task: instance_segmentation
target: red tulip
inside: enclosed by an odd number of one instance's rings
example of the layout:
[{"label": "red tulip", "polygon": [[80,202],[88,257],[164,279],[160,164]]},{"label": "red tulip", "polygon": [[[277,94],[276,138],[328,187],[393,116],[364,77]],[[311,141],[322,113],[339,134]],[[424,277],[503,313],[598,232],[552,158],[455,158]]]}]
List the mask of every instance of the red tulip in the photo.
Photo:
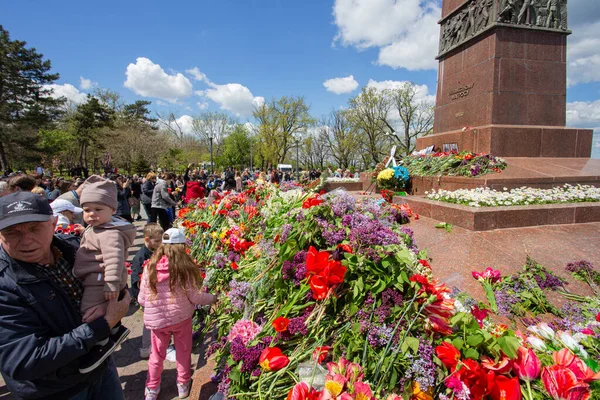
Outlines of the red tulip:
[{"label": "red tulip", "polygon": [[596,316],[595,318],[597,322],[600,322],[600,311]]},{"label": "red tulip", "polygon": [[340,284],[344,281],[344,277],[347,270],[347,268],[340,263],[342,262],[330,260],[325,270],[322,273],[323,276],[327,278],[330,285]]},{"label": "red tulip", "polygon": [[541,362],[532,349],[528,349],[522,346],[518,350],[517,358],[514,362],[514,370],[517,376],[522,380],[526,382],[530,382],[538,378],[540,373],[541,367]]},{"label": "red tulip", "polygon": [[310,278],[309,282],[312,292],[314,300],[322,300],[328,297],[329,291],[329,287],[326,279],[319,275],[315,275]]},{"label": "red tulip", "polygon": [[517,377],[509,378],[503,375],[497,375],[490,371],[487,376],[487,388],[488,396],[493,400],[522,400],[521,388]]},{"label": "red tulip", "polygon": [[314,246],[310,246],[307,253],[306,258],[306,263],[307,275],[318,274],[327,266],[330,254],[326,251],[319,252]]},{"label": "red tulip", "polygon": [[572,371],[561,365],[554,365],[549,367],[545,367],[542,371],[541,376],[544,386],[547,391],[554,400],[585,400],[589,399],[590,395],[589,385],[583,382],[580,382]]},{"label": "red tulip", "polygon": [[337,248],[338,248],[345,252],[352,254],[353,252],[351,247],[347,244],[338,244]]},{"label": "red tulip", "polygon": [[277,332],[283,332],[287,331],[290,320],[288,318],[282,317],[277,317],[272,323],[272,325]]},{"label": "red tulip", "polygon": [[327,356],[331,350],[332,348],[329,346],[317,346],[313,353],[313,359],[317,361],[318,363],[322,363],[323,361]]},{"label": "red tulip", "polygon": [[301,381],[293,387],[292,388],[288,394],[287,399],[288,400],[307,400],[309,396],[309,393],[310,389],[307,383],[302,381]]},{"label": "red tulip", "polygon": [[582,333],[586,335],[594,335],[594,331],[593,330],[588,328],[585,328],[581,330],[581,334]]},{"label": "red tulip", "polygon": [[513,362],[509,358],[505,356],[500,359],[501,360],[496,361],[486,356],[481,356],[481,364],[486,371],[491,371],[497,374],[506,374],[511,371],[513,366]]},{"label": "red tulip", "polygon": [[483,399],[484,396],[487,390],[487,375],[483,368],[475,361],[471,359],[466,359],[461,362],[461,367],[457,369],[454,375],[468,387],[471,394],[471,399]]},{"label": "red tulip", "polygon": [[556,365],[563,366],[572,371],[578,380],[588,383],[595,380],[600,380],[600,372],[595,374],[580,358],[575,355],[567,348],[564,348],[559,351],[553,353],[553,360]]},{"label": "red tulip", "polygon": [[483,320],[489,315],[490,311],[490,310],[485,309],[481,309],[477,306],[476,306],[471,310],[471,314],[474,316],[478,323],[480,327],[483,327]]},{"label": "red tulip", "polygon": [[447,342],[443,342],[441,345],[437,346],[435,350],[437,356],[442,362],[449,370],[454,371],[454,370],[460,359],[460,351],[455,347],[451,344]]},{"label": "red tulip", "polygon": [[234,270],[238,270],[239,267],[236,262],[232,262],[231,265],[232,269]]},{"label": "red tulip", "polygon": [[268,371],[276,371],[281,369],[287,366],[289,362],[289,358],[281,352],[283,351],[277,347],[270,347],[263,350],[260,356],[259,361],[259,365],[264,369]]}]

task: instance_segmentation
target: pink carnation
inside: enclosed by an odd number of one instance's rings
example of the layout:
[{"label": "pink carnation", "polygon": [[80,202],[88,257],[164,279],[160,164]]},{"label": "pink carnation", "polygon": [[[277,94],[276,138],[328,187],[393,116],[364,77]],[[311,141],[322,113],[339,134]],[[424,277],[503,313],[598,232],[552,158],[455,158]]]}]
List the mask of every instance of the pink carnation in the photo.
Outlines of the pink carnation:
[{"label": "pink carnation", "polygon": [[247,345],[247,343],[255,338],[262,329],[262,326],[259,325],[250,320],[245,319],[241,319],[236,322],[232,327],[227,339],[231,342],[237,337],[241,338],[244,345]]}]

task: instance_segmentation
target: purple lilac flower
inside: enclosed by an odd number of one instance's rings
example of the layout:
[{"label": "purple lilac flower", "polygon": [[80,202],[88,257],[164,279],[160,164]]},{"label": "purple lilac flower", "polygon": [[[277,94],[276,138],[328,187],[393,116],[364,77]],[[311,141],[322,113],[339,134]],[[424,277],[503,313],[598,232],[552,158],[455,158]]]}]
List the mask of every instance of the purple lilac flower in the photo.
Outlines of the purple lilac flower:
[{"label": "purple lilac flower", "polygon": [[241,311],[244,307],[246,298],[251,289],[251,284],[247,282],[239,282],[234,279],[229,283],[230,290],[228,294],[232,306]]},{"label": "purple lilac flower", "polygon": [[514,306],[520,302],[520,299],[518,295],[510,293],[505,290],[498,290],[495,292],[495,296],[498,309],[498,314],[504,316],[508,317],[512,316],[512,311]]},{"label": "purple lilac flower", "polygon": [[291,318],[289,323],[288,326],[288,332],[292,335],[298,334],[298,333],[302,335],[307,335],[308,333],[308,329],[305,323],[306,321],[306,317],[302,316],[299,317]]},{"label": "purple lilac flower", "polygon": [[296,221],[298,222],[302,222],[305,218],[304,212],[300,211],[296,216]]},{"label": "purple lilac flower", "polygon": [[545,279],[536,274],[534,278],[541,289],[548,289],[554,291],[559,289],[564,289],[564,286],[568,284],[568,282],[549,272],[545,272]]},{"label": "purple lilac flower", "polygon": [[394,327],[384,324],[380,326],[370,326],[368,331],[367,340],[370,346],[374,348],[383,347],[387,345],[387,344],[392,338]]},{"label": "purple lilac flower", "polygon": [[242,361],[241,372],[252,372],[258,365],[259,358],[261,353],[265,349],[266,345],[262,343],[249,347],[244,346],[243,342],[240,337],[236,337],[231,344],[230,353],[233,360],[237,362]]},{"label": "purple lilac flower", "polygon": [[333,212],[336,217],[339,217],[355,209],[356,200],[353,196],[346,192],[337,191],[333,194],[328,194],[323,197],[328,201]]},{"label": "purple lilac flower", "polygon": [[350,226],[350,225],[352,221],[352,216],[348,214],[347,214],[342,217],[342,225],[345,226]]},{"label": "purple lilac flower", "polygon": [[282,230],[280,236],[280,243],[285,243],[292,229],[292,225],[290,224],[285,224],[282,226]]},{"label": "purple lilac flower", "polygon": [[217,389],[219,393],[223,394],[224,397],[227,398],[229,397],[229,392],[231,381],[229,377],[230,371],[231,373],[232,368],[231,366],[225,365],[222,370],[220,374],[220,380],[221,379]]},{"label": "purple lilac flower", "polygon": [[419,345],[417,356],[409,355],[407,356],[410,366],[409,370],[407,372],[407,377],[409,377],[413,380],[419,383],[421,390],[426,391],[435,386],[436,378],[436,367],[433,361],[433,348],[430,344],[424,343],[422,340]]},{"label": "purple lilac flower", "polygon": [[588,261],[584,260],[576,262],[570,263],[567,264],[566,269],[567,270],[571,272],[578,272],[583,271],[590,272],[594,270],[594,267],[592,263]]},{"label": "purple lilac flower", "polygon": [[213,260],[213,264],[218,268],[222,269],[229,265],[229,262],[225,255],[221,253],[216,253],[214,256]]},{"label": "purple lilac flower", "polygon": [[236,262],[236,263],[240,261],[240,254],[237,253],[232,251],[229,251],[228,253],[228,257],[227,257],[230,262]]},{"label": "purple lilac flower", "polygon": [[382,292],[382,303],[384,304],[388,304],[391,306],[398,306],[402,304],[403,302],[403,297],[401,293],[397,290],[390,288],[389,288]]}]

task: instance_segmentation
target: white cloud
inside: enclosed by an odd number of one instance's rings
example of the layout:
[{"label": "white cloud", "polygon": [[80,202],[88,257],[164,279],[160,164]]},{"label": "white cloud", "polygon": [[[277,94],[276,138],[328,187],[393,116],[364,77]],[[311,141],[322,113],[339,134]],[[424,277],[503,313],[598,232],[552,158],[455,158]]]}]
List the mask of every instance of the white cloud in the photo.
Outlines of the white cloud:
[{"label": "white cloud", "polygon": [[600,99],[592,102],[587,102],[579,101],[567,103],[567,111],[566,115],[567,119],[567,126],[570,126],[584,128],[600,129]]},{"label": "white cloud", "polygon": [[197,105],[198,109],[203,110],[208,108],[208,103],[204,102],[198,102]]},{"label": "white cloud", "polygon": [[143,57],[138,57],[135,64],[130,63],[127,68],[126,73],[127,79],[123,85],[139,95],[149,97],[153,97],[165,100],[174,103],[183,98],[189,97],[192,93],[192,85],[189,79],[179,72],[173,75],[167,74],[159,64],[153,63],[150,59]]},{"label": "white cloud", "polygon": [[80,89],[84,90],[88,90],[97,85],[97,83],[83,77],[80,77],[80,86],[79,84]]},{"label": "white cloud", "polygon": [[229,111],[239,117],[246,117],[251,116],[254,109],[264,103],[264,97],[254,97],[250,90],[246,87],[238,83],[230,83],[223,85],[211,84],[210,88],[204,91],[205,96],[219,105],[221,109]]},{"label": "white cloud", "polygon": [[178,131],[180,130],[185,134],[191,135],[193,132],[193,124],[194,118],[188,115],[182,115],[182,116],[171,122],[169,124],[172,128]]},{"label": "white cloud", "polygon": [[569,37],[567,48],[567,57],[568,87],[579,83],[583,83],[600,81],[600,54],[597,52],[600,47],[600,21],[595,22],[574,27],[572,36]]},{"label": "white cloud", "polygon": [[[208,98],[219,105],[222,110],[228,111],[238,117],[248,117],[252,115],[254,108],[264,104],[264,97],[254,96],[248,88],[238,83],[230,83],[221,85],[212,82],[205,74],[200,71],[198,67],[194,67],[185,71],[195,80],[204,82],[208,87],[207,89],[193,91],[198,96]],[[208,107],[208,103],[201,102],[196,104],[201,110]]]},{"label": "white cloud", "polygon": [[378,90],[395,89],[402,88],[408,83],[412,84],[416,88],[415,100],[420,101],[422,100],[432,105],[435,104],[435,94],[429,94],[429,90],[427,85],[419,85],[406,81],[393,81],[389,80],[383,81],[377,81],[370,79],[367,85],[369,87],[373,87]]},{"label": "white cloud", "polygon": [[351,76],[330,79],[323,82],[323,86],[330,92],[337,94],[342,94],[349,93],[357,89],[359,85],[352,75]]},{"label": "white cloud", "polygon": [[66,97],[68,102],[75,104],[80,104],[85,103],[87,98],[87,94],[81,92],[74,86],[70,84],[66,83],[61,85],[55,84],[44,85],[44,88],[53,90],[51,97],[56,98]]},{"label": "white cloud", "polygon": [[200,71],[198,67],[194,67],[194,68],[186,70],[185,72],[189,75],[196,81],[204,81],[208,83],[209,83],[209,81],[206,75]]},{"label": "white cloud", "polygon": [[338,30],[335,41],[347,46],[354,46],[359,49],[364,49],[375,47],[380,49],[377,63],[395,68],[405,68],[409,70],[434,69],[438,66],[435,57],[438,49],[439,29],[437,21],[442,13],[437,0],[336,0],[333,7],[333,14]]}]

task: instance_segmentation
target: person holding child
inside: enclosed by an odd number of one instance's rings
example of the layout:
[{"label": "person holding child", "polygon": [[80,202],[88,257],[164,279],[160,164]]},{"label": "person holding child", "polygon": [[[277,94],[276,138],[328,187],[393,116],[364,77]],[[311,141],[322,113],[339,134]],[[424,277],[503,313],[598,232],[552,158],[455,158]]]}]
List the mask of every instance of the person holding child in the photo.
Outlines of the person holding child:
[{"label": "person holding child", "polygon": [[[117,188],[114,182],[104,179],[97,175],[93,175],[84,182],[80,200],[83,210],[83,219],[88,225],[82,236],[80,248],[77,252],[73,272],[76,277],[81,280],[84,288],[81,304],[81,313],[85,314],[89,309],[100,309],[105,308],[109,300],[117,299],[127,286],[128,274],[125,264],[128,249],[135,239],[136,233],[135,226],[121,218],[114,217],[117,207]],[[119,321],[110,331],[110,336],[97,344],[90,352],[87,357],[80,365],[80,373],[87,373],[98,367],[130,333]]]},{"label": "person holding child", "polygon": [[155,251],[145,269],[143,274],[138,301],[144,308],[144,324],[151,332],[152,349],[150,354],[145,392],[145,400],[156,400],[160,391],[161,375],[168,345],[172,334],[176,349],[177,375],[177,386],[180,399],[189,396],[191,381],[192,318],[196,305],[208,305],[216,302],[217,296],[201,291],[202,280],[199,269],[192,258],[186,251],[186,239],[183,229],[170,228],[164,233],[161,246]]},{"label": "person holding child", "polygon": [[[162,236],[164,232],[160,225],[156,223],[150,223],[145,226],[143,231],[144,239],[144,244],[135,255],[132,262],[131,287],[131,293],[133,298],[138,301],[141,279],[143,272],[145,266],[151,257],[153,253],[161,244],[162,240]],[[149,358],[151,347],[151,342],[150,331],[143,325],[142,342],[142,346],[139,350],[140,354],[140,358],[145,359]]]}]

